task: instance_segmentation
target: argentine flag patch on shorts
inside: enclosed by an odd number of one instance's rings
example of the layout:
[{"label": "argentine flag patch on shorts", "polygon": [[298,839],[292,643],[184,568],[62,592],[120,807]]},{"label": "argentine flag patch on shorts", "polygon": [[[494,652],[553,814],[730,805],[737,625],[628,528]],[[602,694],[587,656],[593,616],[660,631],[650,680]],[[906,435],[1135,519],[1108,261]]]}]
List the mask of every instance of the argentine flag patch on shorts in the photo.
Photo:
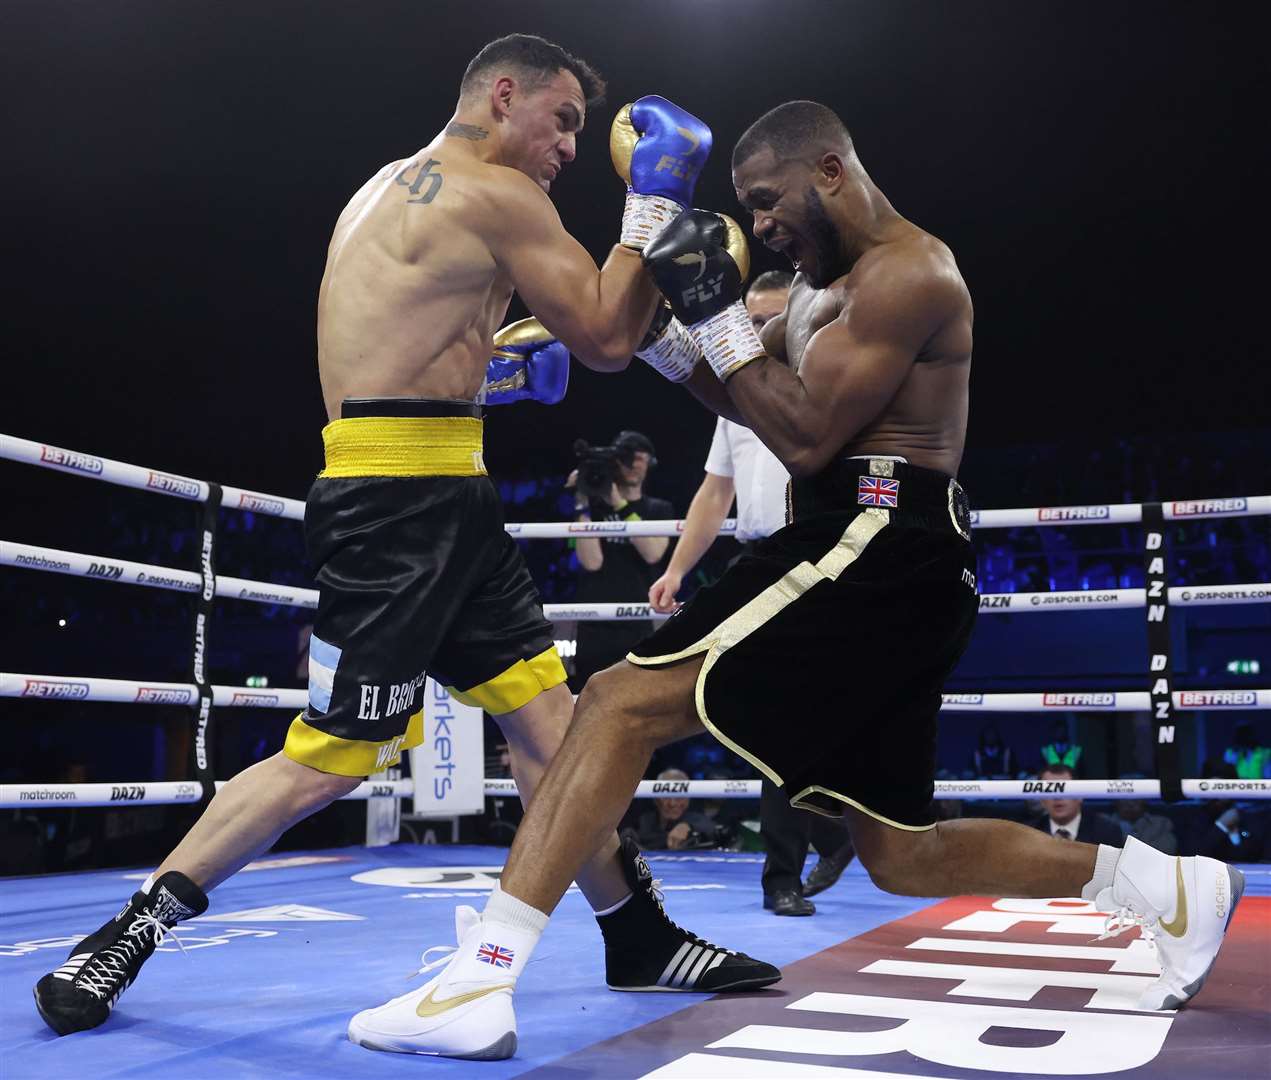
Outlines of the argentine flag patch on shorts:
[{"label": "argentine flag patch on shorts", "polygon": [[315,634],[311,636],[309,652],[309,676],[308,691],[310,708],[317,712],[325,713],[329,710],[334,680],[342,654],[342,650],[322,640]]}]

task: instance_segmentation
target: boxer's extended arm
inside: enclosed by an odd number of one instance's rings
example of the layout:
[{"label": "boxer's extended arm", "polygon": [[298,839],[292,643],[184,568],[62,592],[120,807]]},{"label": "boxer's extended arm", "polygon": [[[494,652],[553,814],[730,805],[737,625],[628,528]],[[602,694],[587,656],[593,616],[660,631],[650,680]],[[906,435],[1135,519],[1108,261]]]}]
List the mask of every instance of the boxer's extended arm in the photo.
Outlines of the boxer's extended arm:
[{"label": "boxer's extended arm", "polygon": [[748,419],[751,427],[793,475],[805,475],[823,468],[843,445],[876,418],[895,396],[923,345],[965,300],[955,281],[907,260],[879,264],[856,288],[852,302],[836,320],[817,331],[806,345],[797,375],[779,361],[767,356],[738,368],[724,384],[731,398]]},{"label": "boxer's extended arm", "polygon": [[526,177],[509,171],[497,215],[491,215],[488,242],[492,253],[529,309],[585,366],[602,372],[625,369],[647,330],[660,298],[636,251],[616,245],[600,271],[583,246],[566,231],[546,194]]}]

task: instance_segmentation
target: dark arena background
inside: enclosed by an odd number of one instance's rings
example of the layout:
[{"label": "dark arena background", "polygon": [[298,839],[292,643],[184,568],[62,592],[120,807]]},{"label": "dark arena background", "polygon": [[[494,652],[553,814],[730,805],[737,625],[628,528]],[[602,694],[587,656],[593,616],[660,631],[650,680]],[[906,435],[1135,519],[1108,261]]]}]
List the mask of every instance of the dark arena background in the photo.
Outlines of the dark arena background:
[{"label": "dark arena background", "polygon": [[[731,0],[169,3],[9,2],[0,39],[6,221],[0,433],[0,969],[0,1076],[399,1076],[967,1078],[996,1076],[1259,1077],[1271,1052],[1271,381],[1266,326],[1267,59],[1252,8],[1192,4],[901,0]],[[280,750],[291,716],[279,691],[305,692],[313,609],[286,600],[314,586],[296,515],[323,460],[314,314],[333,222],[354,192],[385,163],[409,156],[447,123],[466,62],[488,40],[514,31],[545,35],[593,63],[609,85],[551,193],[565,226],[599,262],[617,239],[625,191],[608,158],[608,125],[621,104],[657,92],[702,117],[715,138],[694,202],[750,223],[730,183],[731,146],[758,115],[790,98],[823,101],[843,117],[866,169],[897,210],[951,247],[976,306],[969,437],[959,476],[974,511],[980,617],[969,649],[947,685],[937,759],[939,814],[1045,823],[1044,794],[1085,795],[1084,812],[1125,838],[1128,794],[1169,825],[1175,852],[1242,864],[1249,884],[1205,993],[1182,1011],[1139,1011],[1136,994],[1158,968],[1142,938],[1098,941],[1104,918],[1085,900],[912,899],[883,894],[855,861],[809,919],[776,919],[762,905],[757,772],[705,735],[657,752],[645,778],[681,769],[699,822],[692,849],[649,852],[676,921],[781,964],[786,978],[770,991],[718,996],[608,993],[589,907],[576,889],[567,894],[518,993],[521,1048],[508,1062],[469,1062],[369,1053],[344,1039],[349,1015],[399,992],[422,949],[452,940],[453,904],[489,894],[520,819],[500,731],[487,715],[467,717],[483,783],[473,813],[428,814],[410,762],[285,833],[273,851],[216,891],[210,911],[171,941],[101,1029],[58,1039],[39,1020],[29,987],[123,901],[189,827],[211,785]],[[601,445],[634,428],[657,447],[646,489],[682,519],[701,480],[715,418],[638,360],[618,375],[572,366],[565,400],[488,409],[484,457],[511,524],[569,522],[575,440]],[[579,623],[575,540],[557,535],[519,540],[569,666]],[[280,586],[285,596],[199,602],[205,535],[214,537],[215,573]],[[739,549],[725,534],[686,580],[681,599],[718,577]],[[135,587],[123,561],[184,571],[186,591]],[[251,497],[210,512],[195,479]],[[1067,792],[1036,778],[1057,757],[1073,765]],[[216,703],[200,727],[198,703],[213,684],[248,696]],[[109,484],[114,461],[167,479]],[[752,238],[753,273],[789,266]],[[1008,768],[983,767],[992,734],[1012,752]],[[638,831],[654,803],[638,798],[625,822]],[[100,697],[103,678],[135,688]],[[799,731],[794,708],[772,722]]]}]

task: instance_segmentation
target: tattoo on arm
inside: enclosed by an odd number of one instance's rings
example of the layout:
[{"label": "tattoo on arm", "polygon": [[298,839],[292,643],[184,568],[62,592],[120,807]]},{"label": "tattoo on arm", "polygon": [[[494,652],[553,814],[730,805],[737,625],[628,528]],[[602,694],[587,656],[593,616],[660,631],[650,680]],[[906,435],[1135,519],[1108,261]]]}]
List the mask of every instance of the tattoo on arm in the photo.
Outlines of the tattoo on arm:
[{"label": "tattoo on arm", "polygon": [[[425,204],[432,202],[438,193],[443,183],[443,175],[433,169],[442,163],[430,157],[421,167],[417,161],[410,162],[395,178],[395,183],[407,187],[412,195],[417,197],[409,199],[406,202]],[[413,180],[406,180],[406,174],[418,165],[418,171]],[[420,192],[426,179],[429,185],[421,196]]]},{"label": "tattoo on arm", "polygon": [[486,139],[488,135],[488,130],[477,125],[468,124],[457,122],[452,122],[447,125],[445,132],[447,136],[457,137],[476,141]]}]

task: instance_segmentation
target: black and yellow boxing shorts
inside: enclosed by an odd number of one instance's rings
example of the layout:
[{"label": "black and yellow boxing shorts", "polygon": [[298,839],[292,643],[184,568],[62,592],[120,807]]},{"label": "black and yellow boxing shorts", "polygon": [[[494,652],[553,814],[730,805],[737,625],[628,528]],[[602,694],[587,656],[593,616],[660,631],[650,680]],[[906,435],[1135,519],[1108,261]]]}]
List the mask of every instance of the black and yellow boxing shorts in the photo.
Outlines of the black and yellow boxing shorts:
[{"label": "black and yellow boxing shorts", "polygon": [[308,493],[304,542],[319,585],[319,604],[310,646],[308,708],[292,722],[283,751],[292,759],[325,772],[358,777],[386,768],[423,740],[422,689],[426,674],[447,687],[461,700],[497,715],[519,708],[566,678],[538,593],[518,548],[505,531],[501,503],[483,465],[481,408],[469,402],[392,398],[345,400],[341,417],[324,428],[325,467]]},{"label": "black and yellow boxing shorts", "polygon": [[834,817],[850,806],[900,829],[919,830],[931,827],[937,732],[942,686],[966,648],[976,619],[975,560],[965,496],[953,477],[891,459],[849,458],[830,463],[821,473],[792,482],[792,523],[746,551],[715,584],[700,589],[682,609],[627,655],[629,663],[656,668],[705,655],[696,683],[696,710],[708,730],[782,788],[793,805]]}]

